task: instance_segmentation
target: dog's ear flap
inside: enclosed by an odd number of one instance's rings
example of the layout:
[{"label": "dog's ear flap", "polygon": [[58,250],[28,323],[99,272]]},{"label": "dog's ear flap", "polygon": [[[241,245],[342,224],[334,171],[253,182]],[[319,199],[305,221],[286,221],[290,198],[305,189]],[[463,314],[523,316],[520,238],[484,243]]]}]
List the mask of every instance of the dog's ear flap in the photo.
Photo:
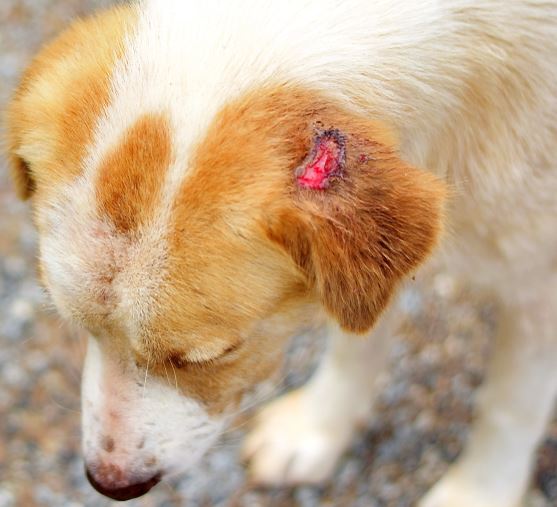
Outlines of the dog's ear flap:
[{"label": "dog's ear flap", "polygon": [[7,142],[8,160],[11,178],[15,187],[16,192],[19,198],[23,200],[29,199],[35,190],[35,182],[32,176],[30,166],[21,156],[18,152],[20,144],[20,134],[23,129],[20,124],[19,117],[20,115],[18,93],[11,102],[6,118],[8,135]]},{"label": "dog's ear flap", "polygon": [[374,124],[353,133],[332,129],[317,129],[306,158],[295,171],[292,179],[291,206],[284,210],[270,236],[286,249],[303,272],[327,311],[346,331],[363,333],[372,327],[401,281],[421,264],[433,250],[442,229],[443,211],[446,194],[444,184],[430,173],[412,167],[401,160],[389,136]]}]

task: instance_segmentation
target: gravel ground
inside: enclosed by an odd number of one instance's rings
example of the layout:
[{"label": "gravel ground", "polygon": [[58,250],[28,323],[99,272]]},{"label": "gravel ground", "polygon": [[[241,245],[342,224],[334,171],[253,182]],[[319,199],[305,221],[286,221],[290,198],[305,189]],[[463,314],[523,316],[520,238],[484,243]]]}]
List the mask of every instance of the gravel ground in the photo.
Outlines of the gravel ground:
[{"label": "gravel ground", "polygon": [[[481,383],[498,312],[490,300],[469,292],[447,275],[436,275],[405,293],[399,306],[404,323],[400,335],[393,337],[392,368],[373,420],[354,441],[331,482],[321,488],[304,487],[272,491],[251,489],[238,460],[238,445],[249,422],[249,414],[237,430],[230,431],[191,476],[159,485],[145,498],[128,503],[132,506],[251,507],[410,507],[441,474],[460,451],[468,431],[476,388]],[[27,206],[17,201],[11,193],[6,173],[6,161],[0,157],[0,507],[23,506],[75,507],[113,505],[93,492],[84,478],[79,443],[79,375],[84,343],[75,330],[70,330],[57,319],[35,281],[36,240]],[[107,0],[0,0],[0,109],[5,104],[26,62],[41,42],[55,34],[72,18],[111,3]],[[537,507],[557,506],[557,423],[548,430],[547,438],[538,455],[538,464],[529,503]],[[296,339],[279,390],[300,384],[308,375],[322,347],[322,339]]]}]

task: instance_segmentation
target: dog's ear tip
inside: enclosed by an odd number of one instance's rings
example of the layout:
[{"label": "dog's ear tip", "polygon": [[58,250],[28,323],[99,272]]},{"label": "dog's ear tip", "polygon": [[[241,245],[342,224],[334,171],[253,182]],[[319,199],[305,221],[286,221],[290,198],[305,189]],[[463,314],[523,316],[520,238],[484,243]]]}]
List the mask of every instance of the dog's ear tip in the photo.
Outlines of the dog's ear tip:
[{"label": "dog's ear tip", "polygon": [[345,331],[353,335],[365,337],[371,331],[390,302],[391,298],[392,292],[388,292],[383,298],[377,297],[372,298],[362,297],[364,294],[356,295],[351,303],[345,300],[342,304],[338,302],[327,301],[326,294],[323,301],[330,318],[337,322],[338,326]]},{"label": "dog's ear tip", "polygon": [[365,337],[374,326],[377,320],[377,317],[371,317],[368,319],[360,319],[340,320],[337,315],[335,317],[341,329],[353,335]]}]

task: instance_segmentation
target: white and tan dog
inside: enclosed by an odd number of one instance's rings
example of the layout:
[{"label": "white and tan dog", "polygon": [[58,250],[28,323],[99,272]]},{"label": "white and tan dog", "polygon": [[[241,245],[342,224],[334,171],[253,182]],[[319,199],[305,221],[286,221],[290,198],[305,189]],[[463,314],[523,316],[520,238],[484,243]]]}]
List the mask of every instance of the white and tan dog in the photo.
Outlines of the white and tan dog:
[{"label": "white and tan dog", "polygon": [[385,310],[400,283],[430,256],[446,221],[451,232],[445,238],[450,265],[469,279],[490,286],[500,297],[504,312],[493,363],[467,450],[420,504],[424,507],[515,507],[521,504],[537,443],[543,435],[557,389],[557,135],[557,2],[550,0],[319,0],[144,0],[77,22],[39,54],[25,75],[9,111],[9,143],[15,181],[21,197],[31,197],[40,240],[41,278],[61,314],[91,332],[83,381],[83,443],[89,478],[98,491],[117,499],[129,499],[148,491],[160,478],[192,467],[214,441],[245,393],[275,369],[287,338],[322,313],[329,324],[331,345],[321,367],[307,386],[267,406],[245,445],[255,479],[267,485],[323,481],[332,473],[359,420],[368,415],[396,316]]}]

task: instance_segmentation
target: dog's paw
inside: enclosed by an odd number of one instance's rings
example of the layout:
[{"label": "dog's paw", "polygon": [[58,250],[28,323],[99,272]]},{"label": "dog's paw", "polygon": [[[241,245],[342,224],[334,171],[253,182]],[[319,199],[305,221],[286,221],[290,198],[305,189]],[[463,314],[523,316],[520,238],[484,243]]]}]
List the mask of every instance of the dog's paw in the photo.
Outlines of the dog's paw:
[{"label": "dog's paw", "polygon": [[474,485],[455,474],[449,473],[438,482],[421,501],[417,507],[518,507],[521,505],[520,501],[506,496],[505,493],[497,493],[479,485]]},{"label": "dog's paw", "polygon": [[302,389],[284,396],[266,406],[258,416],[255,427],[246,439],[243,451],[243,457],[249,464],[249,470],[252,480],[257,484],[269,486],[292,485],[303,483],[321,483],[333,474],[338,459],[348,444],[351,434],[351,426],[339,418],[338,424],[324,425],[319,419],[319,413],[312,412],[305,401]]}]

